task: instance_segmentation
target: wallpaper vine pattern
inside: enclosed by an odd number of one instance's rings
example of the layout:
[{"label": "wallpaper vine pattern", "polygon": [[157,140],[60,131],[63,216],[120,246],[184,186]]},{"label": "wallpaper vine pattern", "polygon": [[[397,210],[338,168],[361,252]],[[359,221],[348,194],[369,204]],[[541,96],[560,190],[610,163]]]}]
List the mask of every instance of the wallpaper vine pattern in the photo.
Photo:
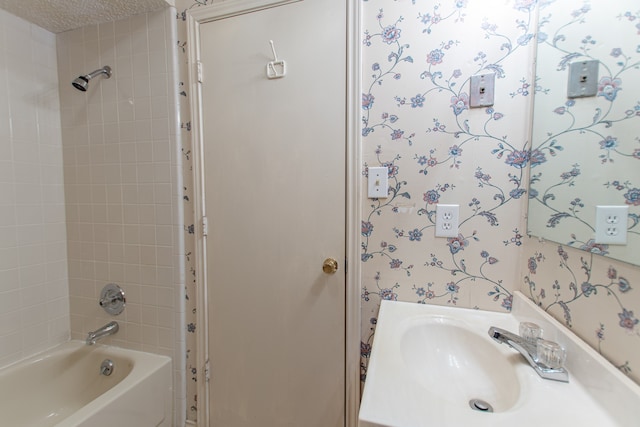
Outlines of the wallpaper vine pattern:
[{"label": "wallpaper vine pattern", "polygon": [[618,368],[637,382],[640,380],[637,370],[640,363],[640,332],[638,314],[640,314],[640,299],[634,290],[638,282],[638,268],[624,263],[609,260],[598,255],[551,243],[535,242],[532,238],[531,248],[524,277],[523,292],[542,308],[562,322],[609,360]]},{"label": "wallpaper vine pattern", "polygon": [[198,371],[196,355],[197,347],[196,333],[197,323],[197,307],[196,303],[197,285],[195,258],[195,217],[193,171],[191,128],[190,94],[188,76],[188,56],[186,14],[189,9],[215,3],[214,1],[184,0],[176,0],[178,40],[176,42],[178,47],[179,61],[179,73],[181,77],[179,91],[181,103],[180,116],[182,136],[183,174],[184,187],[183,192],[184,210],[186,223],[184,228],[185,238],[185,253],[186,285],[185,293],[186,337],[187,387],[186,386],[187,411],[186,418],[190,421],[196,421],[198,409],[197,389]]},{"label": "wallpaper vine pattern", "polygon": [[[419,2],[370,0],[363,3],[363,49],[362,140],[365,162],[362,173],[366,177],[369,166],[386,166],[389,171],[389,197],[363,201],[365,216],[362,221],[362,257],[363,261],[361,371],[364,381],[380,300],[397,300],[504,311],[510,310],[518,273],[517,254],[523,241],[523,222],[530,157],[527,123],[532,91],[531,59],[533,54],[535,26],[535,1],[427,1]],[[496,95],[493,107],[470,108],[470,76],[488,73],[496,74]],[[459,235],[452,238],[434,238],[435,211],[437,203],[460,204]]]},{"label": "wallpaper vine pattern", "polygon": [[[567,2],[547,1],[540,4],[537,83],[545,89],[536,94],[534,113],[531,164],[530,218],[529,229],[532,233],[572,247],[634,263],[640,263],[637,251],[640,244],[640,173],[628,173],[640,167],[640,148],[637,130],[640,123],[640,88],[633,84],[640,76],[640,12],[629,10],[628,3],[623,1],[603,2]],[[620,205],[629,207],[628,218],[623,218],[622,225],[628,229],[626,246],[595,243],[595,205]],[[595,96],[567,99],[568,68],[571,63],[593,60],[598,62],[597,92]]]},{"label": "wallpaper vine pattern", "polygon": [[[538,77],[534,117],[529,222],[532,233],[565,244],[559,245],[530,239],[526,245],[522,291],[540,306],[570,328],[636,382],[640,382],[640,297],[636,289],[639,279],[638,235],[640,182],[638,126],[640,122],[640,91],[635,83],[640,75],[640,13],[623,0],[605,2],[573,1],[546,1],[540,3],[540,25],[538,56]],[[628,246],[596,244],[593,239],[596,204],[629,205]],[[567,66],[571,61],[599,60],[598,92],[595,97],[566,99]],[[612,258],[632,262],[634,266]]]},{"label": "wallpaper vine pattern", "polygon": [[[364,160],[362,175],[366,178],[369,165],[388,167],[390,187],[388,198],[362,200],[364,216],[361,223],[362,303],[361,375],[364,382],[381,299],[506,311],[510,310],[513,291],[520,290],[572,329],[634,379],[634,369],[640,362],[637,316],[640,312],[634,290],[639,268],[526,237],[525,214],[529,180],[527,168],[540,162],[540,154],[531,150],[529,131],[532,96],[550,91],[532,78],[532,63],[535,46],[535,0],[362,0],[362,148]],[[185,217],[193,220],[185,224],[187,269],[190,274],[186,289],[188,385],[188,420],[197,419],[196,323],[193,203],[191,128],[187,75],[186,10],[220,1],[202,0],[177,0],[177,11],[181,82],[180,87],[183,152]],[[487,73],[496,74],[496,94],[494,106],[487,108],[469,108],[469,77]],[[460,234],[454,238],[434,238],[435,205],[439,203],[460,204]],[[624,15],[632,26],[636,22],[630,15]],[[610,146],[601,153],[613,154]],[[544,1],[539,4],[547,6],[554,2]],[[584,4],[576,1],[576,11]]]}]

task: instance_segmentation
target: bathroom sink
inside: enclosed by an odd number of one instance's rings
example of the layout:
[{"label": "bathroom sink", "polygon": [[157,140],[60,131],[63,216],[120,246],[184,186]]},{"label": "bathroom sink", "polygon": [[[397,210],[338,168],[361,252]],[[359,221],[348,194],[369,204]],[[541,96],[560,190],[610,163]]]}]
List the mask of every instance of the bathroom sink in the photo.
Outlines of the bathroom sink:
[{"label": "bathroom sink", "polygon": [[[492,405],[494,411],[502,411],[511,408],[517,401],[520,394],[520,383],[512,357],[503,357],[498,346],[494,345],[493,341],[470,330],[465,323],[447,316],[421,316],[413,319],[402,325],[402,331],[399,337],[399,351],[402,356],[407,372],[412,374],[412,380],[422,386],[427,393],[433,394],[433,398],[441,399],[444,403],[456,406],[461,401],[468,402],[474,399],[479,399]],[[433,384],[439,385],[435,390]]]},{"label": "bathroom sink", "polygon": [[[359,427],[480,426],[610,426],[636,426],[640,417],[640,388],[564,327],[533,304],[520,293],[515,293],[512,314],[409,303],[382,301],[359,416]],[[495,326],[517,333],[520,321],[532,321],[542,326],[545,338],[558,342],[567,350],[568,383],[544,379],[537,375],[521,355],[508,346],[497,343],[487,333],[489,327]]]}]

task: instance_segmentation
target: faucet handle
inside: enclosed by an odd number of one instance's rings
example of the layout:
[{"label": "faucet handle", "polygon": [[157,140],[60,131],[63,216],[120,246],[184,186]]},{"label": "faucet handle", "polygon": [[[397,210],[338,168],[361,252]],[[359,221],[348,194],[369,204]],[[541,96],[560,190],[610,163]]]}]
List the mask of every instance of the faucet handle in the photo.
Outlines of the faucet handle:
[{"label": "faucet handle", "polygon": [[126,300],[124,292],[118,285],[113,283],[108,283],[103,289],[100,296],[99,305],[108,313],[112,315],[117,315],[121,313],[124,309],[126,302]]},{"label": "faucet handle", "polygon": [[542,337],[542,333],[543,331],[541,327],[535,323],[531,322],[521,322],[519,325],[519,335],[526,341],[531,344],[535,345],[538,339]]},{"label": "faucet handle", "polygon": [[563,367],[566,360],[566,351],[558,343],[542,339],[537,340],[537,362],[542,364],[551,369],[559,369]]}]

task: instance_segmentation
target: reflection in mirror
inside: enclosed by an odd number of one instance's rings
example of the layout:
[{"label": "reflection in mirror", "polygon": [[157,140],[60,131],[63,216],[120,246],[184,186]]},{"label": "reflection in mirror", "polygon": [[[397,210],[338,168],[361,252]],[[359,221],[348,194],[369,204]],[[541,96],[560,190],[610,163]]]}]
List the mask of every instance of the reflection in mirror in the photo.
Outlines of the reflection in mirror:
[{"label": "reflection in mirror", "polygon": [[[539,4],[539,29],[532,141],[528,225],[530,234],[584,250],[640,265],[640,119],[640,12],[627,0],[593,1],[542,0]],[[628,214],[619,219],[620,232],[627,231],[627,245],[602,244],[596,237],[596,206],[628,206]],[[595,96],[581,96],[580,87],[588,85],[597,79]],[[571,64],[579,63],[578,82],[569,80]],[[605,227],[604,234],[617,232],[617,226],[611,227],[606,218],[598,227]],[[588,61],[597,61],[596,75],[588,71]],[[573,92],[578,86],[578,93],[569,94],[571,85]]]}]

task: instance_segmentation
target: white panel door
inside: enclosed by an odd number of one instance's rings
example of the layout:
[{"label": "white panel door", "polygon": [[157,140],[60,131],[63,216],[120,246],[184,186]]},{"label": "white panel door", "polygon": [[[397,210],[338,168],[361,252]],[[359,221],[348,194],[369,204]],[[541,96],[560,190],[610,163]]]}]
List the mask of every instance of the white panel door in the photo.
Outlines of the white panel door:
[{"label": "white panel door", "polygon": [[[345,359],[345,192],[346,6],[341,0],[305,1],[209,22],[200,26],[202,76],[203,140],[205,211],[210,225],[206,245],[211,379],[209,384],[211,425],[215,427],[344,427]],[[286,61],[287,73],[283,79],[267,79],[266,66],[273,57],[269,41],[273,39],[278,59]],[[321,268],[326,257],[339,261],[339,271],[326,275]]]}]

